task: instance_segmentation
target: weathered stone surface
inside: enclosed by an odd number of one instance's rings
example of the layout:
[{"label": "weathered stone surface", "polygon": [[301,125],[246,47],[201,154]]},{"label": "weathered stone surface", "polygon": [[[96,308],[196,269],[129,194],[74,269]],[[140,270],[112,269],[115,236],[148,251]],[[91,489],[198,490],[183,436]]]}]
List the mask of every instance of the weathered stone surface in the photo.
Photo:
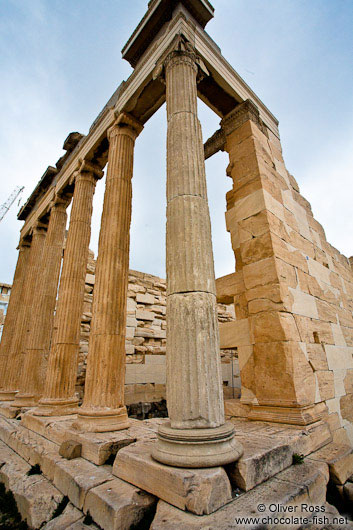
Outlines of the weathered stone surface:
[{"label": "weathered stone surface", "polygon": [[63,461],[58,463],[55,468],[54,483],[56,487],[67,495],[70,500],[77,508],[82,509],[88,491],[92,488],[110,480],[114,477],[105,469],[97,467],[81,458],[78,458],[72,461]]},{"label": "weathered stone surface", "polygon": [[353,483],[351,482],[347,482],[344,486],[343,488],[345,497],[349,502],[353,504]]},{"label": "weathered stone surface", "polygon": [[60,455],[68,460],[69,460],[80,457],[81,455],[82,449],[82,445],[73,440],[68,440],[64,442],[63,442],[60,447],[59,452]]},{"label": "weathered stone surface", "polygon": [[50,520],[56,508],[63,498],[63,495],[47,480],[40,474],[27,476],[31,468],[21,457],[2,442],[0,442],[0,482],[4,483],[6,489],[12,491],[21,517],[25,520],[31,528],[38,528],[46,522]]},{"label": "weathered stone surface", "polygon": [[229,464],[226,469],[229,477],[233,485],[245,491],[248,491],[287,468],[292,465],[293,451],[290,445],[282,441],[272,440],[267,437],[255,437],[238,436],[244,448],[244,453],[240,459],[233,464]]},{"label": "weathered stone surface", "polygon": [[83,508],[85,513],[89,513],[95,522],[102,528],[112,530],[128,530],[132,528],[137,527],[140,523],[145,522],[153,511],[157,499],[151,495],[117,478],[92,489],[87,494]]},{"label": "weathered stone surface", "polygon": [[120,478],[149,492],[177,507],[200,515],[211,513],[231,500],[231,489],[229,480],[223,468],[218,467],[209,469],[184,469],[167,466],[155,461],[151,456],[153,442],[139,442],[119,451],[113,467],[113,473]]},{"label": "weathered stone surface", "polygon": [[317,451],[310,455],[310,460],[315,461],[319,461],[327,463],[329,467],[331,480],[336,484],[344,484],[353,473],[353,448],[347,445],[342,445],[332,442],[325,447]]},{"label": "weathered stone surface", "polygon": [[103,173],[90,164],[83,162],[76,177],[70,221],[61,276],[56,314],[56,331],[54,335],[55,339],[51,344],[46,381],[43,397],[40,401],[38,414],[50,416],[76,412],[74,408],[78,404],[75,395],[75,385],[77,368],[76,362],[79,349],[80,321],[83,312],[85,281],[91,230],[92,203],[97,179],[102,177]]},{"label": "weathered stone surface", "polygon": [[77,522],[82,519],[82,512],[69,503],[65,508],[62,514],[61,514],[50,521],[42,527],[42,530],[66,530],[71,527],[71,525]]},{"label": "weathered stone surface", "polygon": [[[205,529],[230,530],[238,527],[234,520],[238,517],[258,517],[257,505],[264,504],[267,509],[259,514],[263,517],[279,515],[278,511],[269,511],[269,505],[276,506],[299,506],[303,503],[309,505],[320,505],[325,503],[327,476],[324,465],[319,468],[314,464],[304,463],[300,466],[294,466],[280,473],[275,477],[239,497],[213,514],[200,517],[186,513],[162,501],[158,502],[156,515],[151,526],[151,530],[173,530],[178,527],[187,530],[197,530],[201,528]],[[298,509],[296,515],[305,515]],[[298,528],[299,524],[290,528]]]}]

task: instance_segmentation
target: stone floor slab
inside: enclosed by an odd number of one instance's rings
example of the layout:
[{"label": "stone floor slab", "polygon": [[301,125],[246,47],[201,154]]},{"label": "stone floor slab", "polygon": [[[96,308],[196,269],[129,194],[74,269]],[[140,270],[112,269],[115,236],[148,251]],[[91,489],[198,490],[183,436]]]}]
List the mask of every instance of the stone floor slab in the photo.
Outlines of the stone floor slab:
[{"label": "stone floor slab", "polygon": [[112,475],[108,470],[103,467],[98,467],[82,458],[78,458],[70,461],[62,461],[56,464],[54,476],[54,485],[70,499],[71,503],[79,509],[82,510],[85,500],[87,494],[90,489],[103,483],[113,479]]},{"label": "stone floor slab", "polygon": [[211,513],[232,500],[231,486],[225,470],[221,467],[198,469],[191,469],[177,468],[161,464],[150,456],[154,442],[138,442],[119,451],[115,460],[112,473],[120,478],[143,489],[181,509],[190,511],[199,515]]},{"label": "stone floor slab", "polygon": [[155,497],[140,489],[117,478],[116,479],[91,489],[88,493],[84,505],[84,512],[89,513],[95,522],[103,529],[116,530],[128,530],[139,526],[142,521],[146,524],[146,522],[150,517],[152,520],[157,500]]}]

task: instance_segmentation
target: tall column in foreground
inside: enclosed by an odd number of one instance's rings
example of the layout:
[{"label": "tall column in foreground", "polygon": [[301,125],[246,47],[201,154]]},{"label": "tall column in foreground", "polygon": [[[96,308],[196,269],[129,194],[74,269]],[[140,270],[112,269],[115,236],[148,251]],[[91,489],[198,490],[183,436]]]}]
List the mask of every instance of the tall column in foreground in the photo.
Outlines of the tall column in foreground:
[{"label": "tall column in foreground", "polygon": [[108,133],[110,143],[104,202],[101,224],[93,304],[91,329],[83,406],[79,409],[78,420],[74,426],[83,430],[98,432],[112,431],[126,428],[129,424],[124,400],[126,311],[128,279],[132,189],[134,142],[143,127],[129,115],[122,112]]},{"label": "tall column in foreground", "polygon": [[225,423],[221,374],[219,339],[210,220],[207,197],[203,146],[201,128],[197,115],[197,56],[192,52],[179,49],[170,53],[164,64],[166,76],[168,131],[167,144],[167,401],[170,423],[159,427],[157,443],[152,454],[155,459],[166,464],[184,467],[205,467],[216,466],[237,460],[242,452],[242,446],[234,439],[234,425]]},{"label": "tall column in foreground", "polygon": [[8,387],[8,378],[11,366],[14,361],[13,350],[11,346],[18,329],[18,325],[22,304],[22,298],[23,288],[26,276],[26,269],[28,261],[30,249],[30,243],[26,241],[21,240],[19,244],[19,253],[14,277],[11,292],[8,308],[3,330],[0,346],[0,400],[12,400],[14,396],[14,392],[7,392],[2,390]]},{"label": "tall column in foreground", "polygon": [[7,380],[4,389],[8,395],[8,399],[13,400],[18,390],[22,374],[25,355],[25,346],[29,330],[32,310],[34,306],[34,302],[39,286],[43,251],[46,234],[46,226],[38,221],[33,229],[31,245],[29,252],[25,276],[23,280],[23,287],[21,291],[21,298],[17,306],[18,314],[16,321],[16,329],[13,336],[9,353],[12,359],[6,378]]},{"label": "tall column in foreground", "polygon": [[33,414],[47,416],[77,413],[77,405],[78,401],[75,395],[75,387],[77,372],[77,363],[79,346],[81,321],[84,298],[85,281],[91,229],[92,203],[97,179],[102,177],[103,172],[85,160],[76,176],[69,230],[65,249],[61,279],[60,283],[56,321],[55,341],[51,344],[44,394]]},{"label": "tall column in foreground", "polygon": [[43,392],[50,342],[53,329],[54,314],[64,241],[67,218],[66,209],[69,202],[60,197],[56,197],[52,205],[50,215],[47,235],[45,241],[42,260],[42,270],[37,295],[34,300],[34,304],[31,314],[31,324],[26,346],[26,353],[19,391],[15,398],[14,405],[30,407],[36,405]]}]

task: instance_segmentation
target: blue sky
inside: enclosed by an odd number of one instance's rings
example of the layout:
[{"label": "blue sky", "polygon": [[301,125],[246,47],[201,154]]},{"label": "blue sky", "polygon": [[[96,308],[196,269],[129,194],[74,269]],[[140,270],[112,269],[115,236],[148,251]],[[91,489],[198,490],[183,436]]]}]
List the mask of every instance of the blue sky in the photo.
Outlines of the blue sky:
[{"label": "blue sky", "polygon": [[[353,2],[348,0],[214,0],[215,18],[207,25],[207,31],[221,48],[224,56],[253,89],[279,120],[282,145],[287,168],[297,179],[303,195],[311,202],[315,216],[324,226],[329,242],[349,257],[353,252],[353,218],[352,214],[353,184],[353,31]],[[62,154],[62,143],[70,131],[87,132],[91,123],[119,84],[131,74],[131,66],[121,59],[121,49],[147,8],[147,0],[0,0],[0,154],[1,158],[0,205],[4,202],[16,185],[25,185],[24,200],[29,195],[48,165],[53,165]],[[166,123],[164,106],[148,123],[136,144],[135,157],[133,210],[130,267],[165,277],[165,145]],[[213,234],[216,276],[234,272],[234,260],[224,222],[225,194],[232,186],[225,174],[227,156],[220,152],[206,163],[206,167]],[[11,282],[17,257],[16,249],[21,224],[16,219],[18,208],[14,206],[0,224],[0,281]],[[97,253],[100,216],[105,182],[100,181],[95,195],[91,247]],[[200,102],[199,111],[205,141],[218,127],[219,118]]]}]

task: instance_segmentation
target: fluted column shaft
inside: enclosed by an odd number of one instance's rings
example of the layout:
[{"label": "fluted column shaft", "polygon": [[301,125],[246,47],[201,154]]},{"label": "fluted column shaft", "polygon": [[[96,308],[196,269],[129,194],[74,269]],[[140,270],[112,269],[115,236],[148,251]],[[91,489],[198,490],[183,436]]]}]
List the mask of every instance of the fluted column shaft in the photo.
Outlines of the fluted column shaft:
[{"label": "fluted column shaft", "polygon": [[16,395],[14,404],[20,406],[34,406],[43,393],[49,350],[53,327],[54,314],[64,241],[67,218],[66,210],[68,203],[62,199],[57,198],[52,205],[47,234],[45,241],[42,260],[42,268],[37,293],[31,313],[31,324],[26,346],[26,353],[23,372],[21,378],[19,393]]},{"label": "fluted column shaft", "polygon": [[43,415],[69,414],[74,413],[78,401],[75,395],[75,388],[80,335],[81,320],[83,307],[85,283],[91,228],[92,205],[97,177],[96,173],[85,166],[85,162],[76,177],[72,208],[59,289],[57,310],[55,318],[55,340],[51,345],[44,393],[34,414]]},{"label": "fluted column shaft", "polygon": [[128,283],[132,188],[134,142],[142,126],[126,114],[122,113],[107,134],[110,141],[104,201],[101,223],[92,312],[92,317],[83,406],[80,409],[76,426],[84,430],[100,432],[122,429],[128,426],[127,412],[124,402],[126,312],[127,291]]},{"label": "fluted column shaft", "polygon": [[201,126],[197,116],[197,67],[192,56],[175,52],[165,64],[166,74],[168,131],[167,136],[167,328],[167,394],[169,415],[172,428],[197,428],[218,427],[224,423],[224,414],[219,349],[219,336],[216,307],[215,284],[210,220],[208,207]]},{"label": "fluted column shaft", "polygon": [[185,50],[186,44],[180,37],[179,49],[171,52],[165,61],[166,94],[168,127],[167,136],[167,236],[166,240],[167,274],[167,401],[170,423],[159,427],[158,441],[152,453],[154,458],[166,464],[187,467],[207,467],[236,460],[241,452],[234,445],[234,427],[225,424],[220,360],[219,337],[210,219],[208,206],[201,126],[197,116],[197,93],[198,57],[191,51]]},{"label": "fluted column shaft", "polygon": [[21,293],[21,298],[18,308],[18,316],[16,322],[16,329],[11,342],[10,354],[13,359],[9,368],[8,377],[5,390],[13,394],[13,398],[18,391],[23,372],[25,355],[26,352],[25,347],[30,328],[31,316],[37,294],[40,284],[40,274],[42,263],[42,257],[46,234],[46,229],[40,222],[33,228],[32,240],[28,258],[28,263],[26,269],[26,274],[23,280],[23,287]]},{"label": "fluted column shaft", "polygon": [[12,347],[12,343],[19,327],[20,318],[20,313],[23,309],[22,302],[23,297],[22,294],[25,281],[29,255],[30,251],[30,243],[21,241],[19,245],[19,253],[14,277],[5,321],[0,346],[0,399],[7,400],[12,400],[14,396],[14,392],[6,392],[4,388],[9,388],[9,378],[11,365],[15,362],[14,357],[14,350]]}]

